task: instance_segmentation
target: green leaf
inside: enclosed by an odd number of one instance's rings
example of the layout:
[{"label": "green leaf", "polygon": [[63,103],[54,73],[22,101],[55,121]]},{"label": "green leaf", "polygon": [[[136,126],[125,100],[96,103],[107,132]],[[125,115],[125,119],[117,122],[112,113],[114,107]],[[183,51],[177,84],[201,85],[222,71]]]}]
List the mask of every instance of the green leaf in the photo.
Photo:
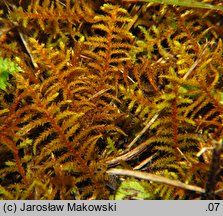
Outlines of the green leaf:
[{"label": "green leaf", "polygon": [[[195,1],[193,0],[139,0],[139,2],[151,2],[163,4],[167,4],[171,5],[180,6],[189,7],[198,8],[211,9],[223,11],[223,7],[219,6],[212,5],[207,3]],[[130,2],[135,0],[128,0]]]},{"label": "green leaf", "polygon": [[119,188],[116,193],[115,198],[115,200],[132,199],[140,199],[138,200],[153,199],[154,197],[154,195],[148,191],[141,181],[139,181],[135,179],[130,179],[122,182]]},{"label": "green leaf", "polygon": [[11,86],[9,82],[8,84],[9,74],[13,74],[12,75],[16,72],[20,71],[21,70],[19,66],[15,63],[9,59],[5,58],[7,59],[0,58],[0,89],[4,90],[5,92],[8,85],[9,88]]}]

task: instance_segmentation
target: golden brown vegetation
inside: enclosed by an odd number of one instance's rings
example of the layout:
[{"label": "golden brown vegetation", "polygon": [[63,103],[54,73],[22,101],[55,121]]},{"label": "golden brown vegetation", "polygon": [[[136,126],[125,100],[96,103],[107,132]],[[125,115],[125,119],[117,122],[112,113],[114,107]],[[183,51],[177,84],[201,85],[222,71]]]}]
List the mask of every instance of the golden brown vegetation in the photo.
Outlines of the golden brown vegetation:
[{"label": "golden brown vegetation", "polygon": [[[134,1],[48,0],[20,0],[13,3],[9,1],[1,2],[2,12],[0,23],[0,56],[18,65],[18,72],[8,75],[10,86],[5,90],[0,90],[0,195],[1,199],[108,199],[116,196],[119,181],[117,176],[122,176],[121,182],[132,180],[139,183],[151,195],[146,198],[161,199],[223,199],[223,177],[222,163],[223,149],[223,61],[222,28],[223,18],[222,11],[205,8],[180,7],[155,3],[145,3]],[[128,199],[137,197],[137,192],[133,195],[124,198]],[[210,5],[223,6],[210,0]]]}]

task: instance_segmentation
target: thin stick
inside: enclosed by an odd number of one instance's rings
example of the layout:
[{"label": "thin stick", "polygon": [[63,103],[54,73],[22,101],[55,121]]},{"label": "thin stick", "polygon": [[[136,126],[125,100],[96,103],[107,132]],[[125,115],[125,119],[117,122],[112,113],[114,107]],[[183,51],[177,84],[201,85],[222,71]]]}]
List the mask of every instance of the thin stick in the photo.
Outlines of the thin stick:
[{"label": "thin stick", "polygon": [[153,158],[157,155],[158,155],[158,152],[156,152],[156,153],[152,155],[148,158],[147,158],[144,160],[139,164],[132,169],[137,170],[138,170],[145,166],[147,164],[151,161],[152,161]]},{"label": "thin stick", "polygon": [[149,128],[154,122],[158,117],[160,112],[156,113],[146,126],[141,130],[143,131],[140,131],[140,132],[133,140],[128,146],[127,149],[130,149],[138,140]]},{"label": "thin stick", "polygon": [[149,2],[156,3],[165,4],[178,6],[189,7],[195,8],[210,9],[223,11],[223,7],[205,3],[203,2],[199,2],[192,0],[122,0],[125,2],[138,2],[151,3]]},{"label": "thin stick", "polygon": [[88,99],[88,100],[92,100],[94,98],[99,96],[100,95],[101,95],[111,89],[109,88],[105,89],[103,89],[98,92]]},{"label": "thin stick", "polygon": [[148,145],[148,141],[147,143],[146,141],[142,143],[130,151],[129,151],[125,154],[119,156],[113,159],[109,160],[106,161],[106,164],[111,167],[112,166],[120,164],[121,161],[127,161],[132,159],[137,156],[144,151],[145,151]]},{"label": "thin stick", "polygon": [[34,67],[34,68],[38,68],[38,65],[35,61],[30,49],[28,44],[25,38],[25,35],[23,33],[22,34],[20,30],[18,30],[19,34],[20,37],[24,45],[26,50],[30,57],[32,63]]},{"label": "thin stick", "polygon": [[194,192],[204,193],[205,191],[204,189],[197,186],[189,185],[181,182],[177,180],[171,180],[167,178],[160,176],[152,174],[139,171],[133,171],[125,169],[120,169],[112,168],[107,171],[108,174],[115,175],[129,176],[137,178],[151,181],[168,185],[175,187],[181,188],[187,190],[196,191]]},{"label": "thin stick", "polygon": [[199,55],[197,59],[194,63],[190,68],[186,74],[184,75],[183,79],[186,80],[191,73],[197,66],[200,62],[201,61],[201,57],[203,56],[206,51],[206,49],[209,44],[209,42],[207,42],[204,47],[202,51]]}]

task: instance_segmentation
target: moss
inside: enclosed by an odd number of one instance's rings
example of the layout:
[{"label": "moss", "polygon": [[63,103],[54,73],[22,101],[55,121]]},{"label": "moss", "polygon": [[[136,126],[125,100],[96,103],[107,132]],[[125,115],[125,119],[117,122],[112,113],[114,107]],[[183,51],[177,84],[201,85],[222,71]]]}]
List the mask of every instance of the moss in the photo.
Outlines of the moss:
[{"label": "moss", "polygon": [[[222,166],[222,102],[222,33],[218,23],[222,18],[221,5],[214,5],[214,1],[201,2],[191,5],[192,1],[185,5],[185,1],[169,1],[164,4],[154,1],[150,4],[140,1],[49,1],[27,1],[18,1],[16,5],[4,4],[1,18],[0,53],[1,80],[0,85],[0,154],[5,156],[1,157],[0,178],[0,199],[107,199],[112,197],[150,199],[197,199],[211,196],[222,197]],[[113,167],[124,182],[118,188],[119,180],[110,172]],[[130,181],[126,174],[133,169],[137,170]],[[126,187],[134,188],[130,194],[126,193]],[[153,177],[153,185],[145,176]],[[144,176],[145,181],[135,180]],[[219,162],[213,167],[213,161]],[[214,149],[215,156],[209,149]],[[117,179],[112,184],[111,179]]]}]

